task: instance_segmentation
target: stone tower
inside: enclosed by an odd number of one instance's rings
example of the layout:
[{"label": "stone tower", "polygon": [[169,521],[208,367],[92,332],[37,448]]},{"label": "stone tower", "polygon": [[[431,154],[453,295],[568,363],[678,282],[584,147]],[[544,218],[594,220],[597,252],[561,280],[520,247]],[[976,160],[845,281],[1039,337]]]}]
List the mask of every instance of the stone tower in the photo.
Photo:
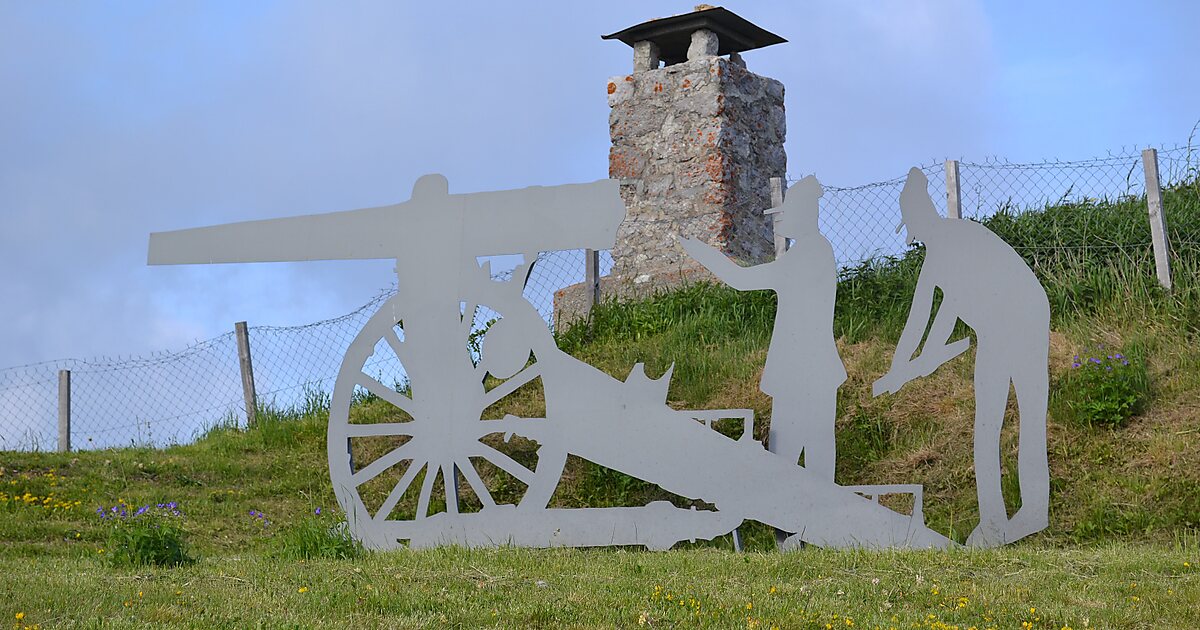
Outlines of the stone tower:
[{"label": "stone tower", "polygon": [[628,212],[613,249],[614,269],[604,288],[606,294],[634,295],[665,287],[705,272],[675,243],[676,235],[700,238],[738,260],[757,264],[774,256],[773,234],[770,220],[762,212],[770,206],[769,178],[786,176],[784,88],[781,82],[749,72],[740,52],[786,41],[725,9],[701,5],[690,13],[652,20],[603,37],[628,43],[634,50],[633,73],[611,78],[607,84],[611,140],[609,176],[621,180],[621,193]]}]

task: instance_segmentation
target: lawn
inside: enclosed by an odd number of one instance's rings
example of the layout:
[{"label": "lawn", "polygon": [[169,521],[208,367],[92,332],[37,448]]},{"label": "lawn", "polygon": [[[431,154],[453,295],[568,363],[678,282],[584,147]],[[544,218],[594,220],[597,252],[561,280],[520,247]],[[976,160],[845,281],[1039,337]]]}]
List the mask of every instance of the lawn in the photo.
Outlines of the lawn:
[{"label": "lawn", "polygon": [[257,627],[524,628],[528,627],[875,628],[1194,628],[1200,626],[1200,550],[1194,540],[1174,545],[1143,546],[1107,545],[1083,549],[1049,549],[1027,544],[1000,550],[942,553],[803,550],[791,553],[741,553],[712,549],[654,552],[615,550],[482,550],[448,549],[378,553],[351,560],[286,560],[259,553],[210,555],[189,566],[170,569],[112,569],[85,544],[72,556],[8,555],[0,559],[0,613],[29,627]]}]

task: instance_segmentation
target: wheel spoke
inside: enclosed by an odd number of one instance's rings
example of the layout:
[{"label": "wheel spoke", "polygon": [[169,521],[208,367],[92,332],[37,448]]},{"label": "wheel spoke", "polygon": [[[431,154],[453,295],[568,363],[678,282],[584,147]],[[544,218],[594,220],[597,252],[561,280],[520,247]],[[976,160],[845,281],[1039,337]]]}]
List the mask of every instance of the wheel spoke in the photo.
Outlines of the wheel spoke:
[{"label": "wheel spoke", "polygon": [[356,488],[373,479],[383,472],[401,461],[410,457],[407,453],[413,445],[411,441],[398,447],[351,475],[351,480]]},{"label": "wheel spoke", "polygon": [[396,357],[402,365],[407,365],[405,357],[408,353],[403,341],[399,337],[395,331],[395,327],[391,327],[385,332],[384,336]]},{"label": "wheel spoke", "polygon": [[425,476],[419,493],[416,517],[418,519],[423,519],[427,517],[432,491],[433,484],[436,477],[438,475],[439,469],[430,464],[426,469]]},{"label": "wheel spoke", "polygon": [[532,381],[540,375],[540,364],[535,363],[486,393],[483,399],[482,408],[486,409],[496,402],[512,393],[520,387]]},{"label": "wheel spoke", "polygon": [[475,315],[478,308],[478,304],[473,302],[467,302],[467,307],[463,312],[461,325],[462,329],[460,337],[464,339],[468,339],[474,326]]},{"label": "wheel spoke", "polygon": [[388,402],[411,416],[415,417],[414,408],[414,401],[410,398],[384,385],[374,378],[364,373],[360,373],[356,383],[357,384],[366,388],[372,393]]},{"label": "wheel spoke", "polygon": [[456,464],[463,475],[468,485],[472,488],[484,507],[496,507],[494,500],[469,458],[464,458],[463,462]]},{"label": "wheel spoke", "polygon": [[514,460],[506,454],[482,443],[478,443],[478,449],[475,454],[487,460],[519,480],[526,485],[530,485],[535,477],[535,473]]},{"label": "wheel spoke", "polygon": [[358,424],[348,424],[346,427],[346,433],[347,437],[369,437],[392,436],[414,436],[413,422],[402,422],[400,423],[380,423]]},{"label": "wheel spoke", "polygon": [[442,466],[442,471],[444,490],[446,498],[447,514],[458,514],[458,500],[456,484],[455,463]]},{"label": "wheel spoke", "polygon": [[425,465],[425,462],[412,461],[408,469],[394,487],[376,514],[376,520],[386,520],[387,516],[392,512],[399,501],[411,485],[416,476]]}]

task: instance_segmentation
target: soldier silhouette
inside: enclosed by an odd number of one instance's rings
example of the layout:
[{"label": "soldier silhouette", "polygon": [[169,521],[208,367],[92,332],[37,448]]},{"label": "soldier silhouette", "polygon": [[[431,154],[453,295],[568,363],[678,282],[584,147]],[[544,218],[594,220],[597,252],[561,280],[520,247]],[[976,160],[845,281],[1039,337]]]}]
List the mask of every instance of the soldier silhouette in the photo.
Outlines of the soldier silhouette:
[{"label": "soldier silhouette", "polygon": [[[969,338],[946,344],[959,318],[974,330],[977,341],[974,381],[976,404],[974,442],[974,459],[980,519],[967,544],[995,547],[1044,529],[1048,523],[1049,475],[1045,439],[1048,387],[1049,305],[1043,287],[1022,258],[1005,242],[977,222],[941,218],[928,195],[926,176],[917,168],[911,169],[900,198],[903,221],[896,231],[907,225],[907,242],[921,241],[927,249],[909,315],[897,346],[890,371],[874,384],[874,395],[897,391],[908,381],[929,374],[967,348]],[[1018,467],[1021,507],[1010,521],[1001,490],[1000,436],[1011,383],[1016,395],[1020,419]],[[942,299],[919,356],[913,359],[929,322],[936,288],[941,289]]]},{"label": "soldier silhouette", "polygon": [[803,453],[805,468],[817,477],[832,483],[835,477],[836,449],[834,430],[838,388],[847,376],[838,352],[832,330],[837,278],[835,259],[831,245],[818,229],[819,199],[824,191],[815,176],[808,176],[791,187],[782,206],[766,211],[783,215],[775,226],[784,236],[794,240],[793,245],[773,261],[749,267],[739,266],[713,247],[694,239],[680,239],[686,251],[725,283],[739,290],[771,289],[777,293],[778,306],[760,389],[772,398],[769,444],[771,451],[796,464]]}]

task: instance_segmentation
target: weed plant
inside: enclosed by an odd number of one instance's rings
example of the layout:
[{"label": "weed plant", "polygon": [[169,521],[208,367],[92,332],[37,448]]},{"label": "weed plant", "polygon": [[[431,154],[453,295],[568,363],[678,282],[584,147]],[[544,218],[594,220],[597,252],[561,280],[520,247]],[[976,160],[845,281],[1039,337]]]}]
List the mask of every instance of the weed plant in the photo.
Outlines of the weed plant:
[{"label": "weed plant", "polygon": [[278,537],[279,553],[283,558],[298,559],[327,558],[325,559],[348,559],[360,556],[364,552],[361,544],[352,537],[345,522],[335,519],[329,512],[318,507],[295,523],[283,529]]},{"label": "weed plant", "polygon": [[169,567],[190,564],[196,561],[188,552],[182,523],[183,515],[174,502],[143,506],[130,513],[131,506],[120,503],[107,509],[98,507],[97,512],[101,519],[109,524],[107,546],[101,553],[106,553],[110,564],[115,567],[129,567],[150,566]]},{"label": "weed plant", "polygon": [[1085,426],[1116,428],[1122,426],[1132,417],[1142,412],[1149,397],[1149,383],[1145,364],[1140,354],[1127,355],[1119,351],[1100,345],[1094,348],[1086,349],[1074,357],[1071,368],[1055,387],[1056,405],[1059,409],[1060,417],[1066,416]]}]

